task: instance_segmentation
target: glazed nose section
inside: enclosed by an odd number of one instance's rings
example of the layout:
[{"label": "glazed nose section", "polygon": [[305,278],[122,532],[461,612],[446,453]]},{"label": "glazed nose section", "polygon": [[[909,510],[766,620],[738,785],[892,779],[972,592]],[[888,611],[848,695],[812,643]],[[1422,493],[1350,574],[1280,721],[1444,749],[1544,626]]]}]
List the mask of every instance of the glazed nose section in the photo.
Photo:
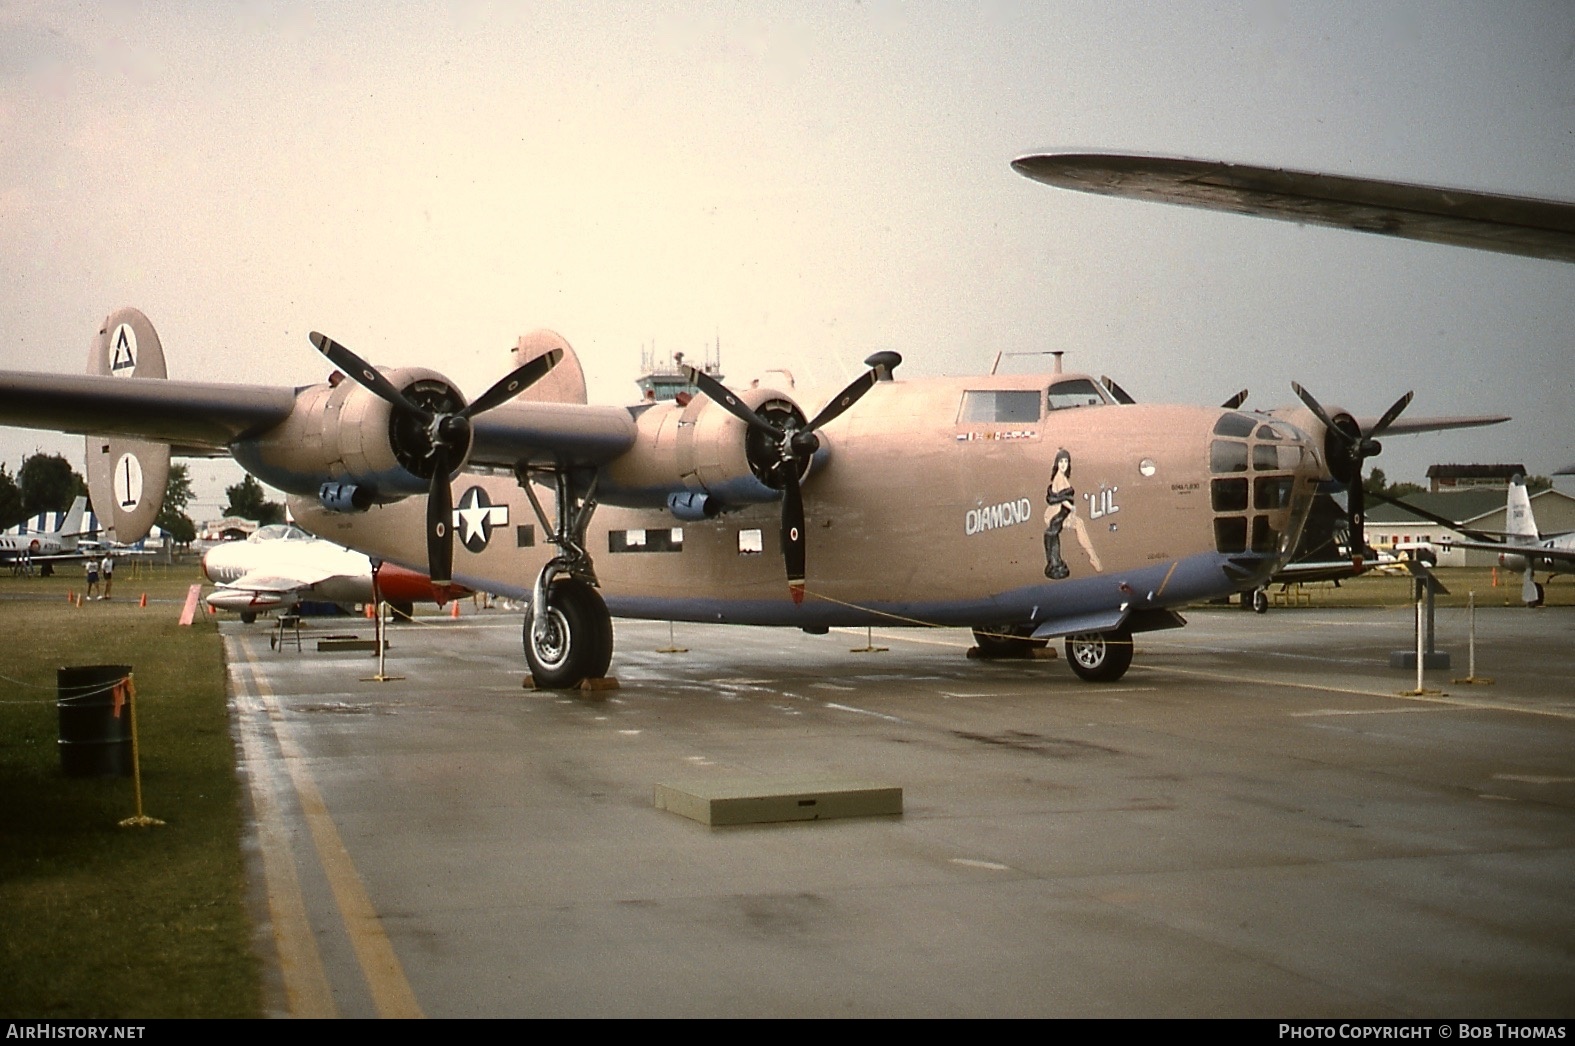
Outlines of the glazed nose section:
[{"label": "glazed nose section", "polygon": [[1213,426],[1209,444],[1211,508],[1213,512],[1216,550],[1224,554],[1250,556],[1282,562],[1290,558],[1300,537],[1323,466],[1310,438],[1294,426],[1279,421],[1235,411],[1221,414]]}]

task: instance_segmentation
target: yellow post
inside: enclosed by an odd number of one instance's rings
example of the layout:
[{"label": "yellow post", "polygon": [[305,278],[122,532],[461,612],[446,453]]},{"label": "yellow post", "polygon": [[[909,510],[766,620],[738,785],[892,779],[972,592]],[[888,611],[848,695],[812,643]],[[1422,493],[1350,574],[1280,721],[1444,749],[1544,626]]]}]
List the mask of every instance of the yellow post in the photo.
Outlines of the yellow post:
[{"label": "yellow post", "polygon": [[118,822],[121,827],[138,827],[161,826],[166,822],[145,815],[143,810],[142,793],[140,778],[140,757],[139,753],[134,680],[133,675],[129,674],[120,686],[124,691],[131,722],[131,732],[134,790],[136,815]]}]

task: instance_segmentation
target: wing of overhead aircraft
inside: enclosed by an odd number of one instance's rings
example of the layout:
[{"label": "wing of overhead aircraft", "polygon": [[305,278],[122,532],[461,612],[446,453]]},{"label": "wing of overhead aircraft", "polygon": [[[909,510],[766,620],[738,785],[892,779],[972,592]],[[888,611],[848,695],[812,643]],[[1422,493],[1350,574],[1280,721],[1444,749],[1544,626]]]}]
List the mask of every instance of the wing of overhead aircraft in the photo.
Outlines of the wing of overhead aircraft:
[{"label": "wing of overhead aircraft", "polygon": [[1528,198],[1416,184],[1180,158],[1141,155],[1064,152],[1028,155],[1013,161],[1013,167],[1028,178],[1053,186],[1102,195],[1130,197],[1254,216],[1363,231],[1404,238],[1575,263],[1575,202]]}]

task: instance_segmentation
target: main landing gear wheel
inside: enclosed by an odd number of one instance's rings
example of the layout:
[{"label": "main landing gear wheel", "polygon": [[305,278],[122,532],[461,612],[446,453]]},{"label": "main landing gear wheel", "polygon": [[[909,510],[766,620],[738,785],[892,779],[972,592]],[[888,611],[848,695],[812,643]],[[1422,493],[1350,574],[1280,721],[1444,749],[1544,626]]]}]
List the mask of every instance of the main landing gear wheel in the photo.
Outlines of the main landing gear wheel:
[{"label": "main landing gear wheel", "polygon": [[1086,681],[1097,682],[1112,682],[1122,677],[1131,665],[1133,654],[1133,646],[1130,632],[1123,630],[1067,635],[1065,642],[1067,660],[1077,676]]},{"label": "main landing gear wheel", "polygon": [[1529,604],[1530,607],[1542,607],[1545,602],[1545,586],[1541,583],[1534,583],[1535,601]]},{"label": "main landing gear wheel", "polygon": [[533,609],[528,605],[524,619],[523,640],[526,659],[537,687],[548,689],[572,688],[585,680],[605,676],[612,656],[613,634],[610,616],[600,595],[585,582],[571,579],[555,582],[548,594],[546,626],[541,635],[536,634]]}]

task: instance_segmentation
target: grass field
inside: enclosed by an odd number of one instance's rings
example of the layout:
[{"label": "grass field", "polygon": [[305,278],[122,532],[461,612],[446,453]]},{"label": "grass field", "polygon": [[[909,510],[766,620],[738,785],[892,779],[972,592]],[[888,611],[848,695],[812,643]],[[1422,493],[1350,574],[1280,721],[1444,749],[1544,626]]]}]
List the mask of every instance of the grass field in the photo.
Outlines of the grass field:
[{"label": "grass field", "polygon": [[[241,798],[228,722],[222,644],[211,618],[184,629],[176,623],[188,585],[200,579],[192,567],[133,568],[121,561],[113,600],[68,605],[66,591],[83,587],[76,572],[50,579],[0,578],[0,795],[5,804],[0,836],[0,1016],[20,1018],[246,1017],[261,1014],[260,972],[244,897]],[[60,665],[128,664],[134,667],[145,811],[166,826],[128,829],[118,823],[135,812],[131,779],[67,779],[60,773],[55,671]]]},{"label": "grass field", "polygon": [[[1300,586],[1300,597],[1294,589],[1284,593],[1278,584],[1268,590],[1277,607],[1300,600],[1301,604],[1325,608],[1405,605],[1413,602],[1411,579],[1403,575],[1368,574],[1336,585],[1329,581]],[[1496,587],[1494,571],[1489,568],[1445,568],[1435,572],[1437,577],[1449,590],[1448,594],[1436,597],[1436,605],[1442,607],[1466,607],[1469,594],[1474,592],[1476,606],[1521,606],[1521,574],[1498,571]],[[1545,585],[1545,603],[1550,606],[1575,606],[1575,577],[1563,577]]]}]

